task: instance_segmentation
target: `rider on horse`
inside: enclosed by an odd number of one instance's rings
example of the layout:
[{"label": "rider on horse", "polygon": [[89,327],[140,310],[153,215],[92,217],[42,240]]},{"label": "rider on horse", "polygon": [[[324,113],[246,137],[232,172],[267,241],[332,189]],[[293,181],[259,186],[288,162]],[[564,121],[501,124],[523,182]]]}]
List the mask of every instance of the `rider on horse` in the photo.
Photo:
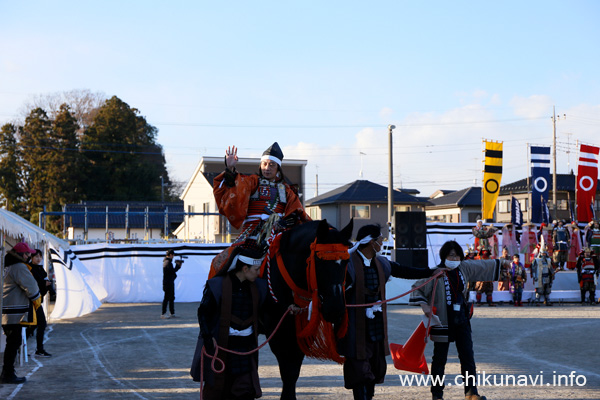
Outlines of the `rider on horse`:
[{"label": "rider on horse", "polygon": [[209,277],[214,276],[217,272],[229,259],[234,248],[242,244],[247,247],[256,245],[260,248],[264,248],[264,241],[272,231],[283,230],[299,223],[310,221],[297,194],[285,180],[281,165],[284,156],[277,141],[262,154],[258,174],[246,175],[237,172],[236,167],[238,160],[236,147],[232,146],[227,149],[225,159],[226,170],[214,179],[213,190],[219,211],[222,215],[226,216],[232,226],[241,231],[236,241],[213,260]]}]

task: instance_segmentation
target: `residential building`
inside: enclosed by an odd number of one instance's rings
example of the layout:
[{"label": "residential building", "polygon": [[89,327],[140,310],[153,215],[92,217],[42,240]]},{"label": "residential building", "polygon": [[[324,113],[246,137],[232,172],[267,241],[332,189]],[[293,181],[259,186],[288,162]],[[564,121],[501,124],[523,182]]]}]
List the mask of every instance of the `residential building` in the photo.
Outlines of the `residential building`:
[{"label": "residential building", "polygon": [[[379,224],[383,227],[387,226],[388,220],[387,214],[388,208],[388,191],[387,187],[365,180],[357,180],[306,201],[306,211],[312,219],[325,219],[333,226],[340,229],[347,225],[352,218],[354,218],[354,233],[361,227],[369,224]],[[393,190],[393,202],[395,211],[424,211],[427,200],[413,196],[405,191]],[[418,191],[412,191],[406,190],[418,194]]]},{"label": "residential building", "polygon": [[475,222],[482,217],[481,206],[482,202],[481,197],[481,187],[469,187],[461,190],[453,191],[438,190],[430,198],[426,208],[426,217],[428,221],[432,221],[452,223],[466,223]]},{"label": "residential building", "polygon": [[123,240],[143,240],[160,239],[166,236],[172,235],[173,230],[183,222],[183,202],[150,202],[100,201],[85,201],[75,204],[68,204],[63,207],[66,238],[70,240],[104,241]]}]

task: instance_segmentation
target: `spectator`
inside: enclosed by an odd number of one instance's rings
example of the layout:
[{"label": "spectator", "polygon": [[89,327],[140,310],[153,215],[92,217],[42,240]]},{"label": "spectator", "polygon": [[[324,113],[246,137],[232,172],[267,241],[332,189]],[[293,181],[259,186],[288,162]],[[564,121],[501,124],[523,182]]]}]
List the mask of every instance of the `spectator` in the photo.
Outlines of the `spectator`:
[{"label": "spectator", "polygon": [[[41,302],[50,289],[52,284],[49,280],[46,272],[41,264],[43,260],[42,251],[36,248],[34,253],[31,258],[31,261],[28,265],[33,276],[37,282],[41,297]],[[36,311],[37,327],[36,338],[37,346],[35,355],[39,357],[51,357],[51,354],[47,353],[44,348],[44,335],[47,324],[46,318],[43,307],[41,305]],[[36,326],[29,326],[27,329],[27,337],[32,336],[34,330],[36,330]]]},{"label": "spectator", "polygon": [[0,383],[11,384],[20,384],[26,381],[26,377],[17,377],[14,365],[19,347],[22,341],[22,324],[30,324],[35,322],[35,310],[41,305],[41,298],[37,283],[27,267],[26,263],[35,251],[24,242],[15,245],[13,249],[7,253],[5,257],[2,312],[2,325],[6,338],[6,345],[4,355],[2,372],[0,376]]},{"label": "spectator", "polygon": [[[183,260],[175,260],[176,267],[173,266],[173,259],[175,256],[174,250],[167,250],[166,255],[163,261],[163,284],[164,298],[162,304],[162,311],[161,318],[166,319],[176,317],[174,308],[175,292],[175,280],[177,277],[177,272],[181,267],[183,263]],[[170,315],[167,315],[167,304],[169,308]]]}]

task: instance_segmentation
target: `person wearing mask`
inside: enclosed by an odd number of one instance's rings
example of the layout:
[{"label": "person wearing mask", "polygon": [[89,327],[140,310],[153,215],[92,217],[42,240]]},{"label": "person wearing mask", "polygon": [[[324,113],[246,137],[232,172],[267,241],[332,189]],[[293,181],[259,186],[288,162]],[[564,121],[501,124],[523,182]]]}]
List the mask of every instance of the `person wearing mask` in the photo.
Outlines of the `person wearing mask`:
[{"label": "person wearing mask", "polygon": [[[43,258],[41,250],[35,248],[35,252],[31,258],[31,262],[27,264],[31,273],[37,282],[41,297],[42,303],[44,297],[49,291],[52,284],[49,280],[46,272],[42,264]],[[39,357],[51,357],[51,354],[47,353],[44,348],[44,335],[47,324],[46,318],[43,307],[38,307],[36,311],[37,326],[29,326],[27,329],[27,335],[28,337],[33,335],[33,331],[36,330],[36,340],[37,346],[35,355]]]},{"label": "person wearing mask", "polygon": [[6,344],[3,361],[3,367],[0,376],[0,383],[9,384],[20,384],[26,382],[26,377],[17,377],[14,365],[19,347],[22,342],[22,324],[31,324],[35,322],[35,310],[41,306],[41,297],[37,283],[26,264],[31,256],[36,251],[24,242],[19,242],[5,256],[2,311],[2,327],[6,337]]},{"label": "person wearing mask", "polygon": [[[338,353],[345,356],[343,371],[344,375],[344,388],[353,390],[353,399],[358,400],[369,400],[373,398],[376,384],[384,383],[387,367],[386,356],[390,354],[387,333],[387,304],[383,303],[368,307],[348,307],[348,332],[337,344]],[[413,279],[429,277],[435,272],[428,268],[407,267],[391,261],[380,255],[383,239],[380,225],[367,225],[360,228],[356,237],[357,243],[350,251],[350,259],[347,267],[346,286],[346,304],[367,304],[385,300],[386,296],[385,286],[391,276],[398,278]]]},{"label": "person wearing mask", "polygon": [[[441,248],[439,253],[441,262],[438,267],[448,269],[441,278],[425,284],[425,280],[420,280],[414,283],[409,305],[420,305],[425,315],[430,318],[435,314],[439,318],[441,325],[431,327],[429,335],[434,344],[432,363],[431,368],[432,382],[437,382],[431,386],[432,399],[438,400],[443,398],[444,385],[438,385],[444,375],[450,342],[455,342],[461,366],[461,373],[465,380],[464,391],[466,400],[486,400],[485,396],[479,396],[476,385],[476,366],[474,358],[472,335],[470,320],[470,309],[467,305],[468,297],[467,282],[474,281],[494,281],[498,280],[501,270],[511,264],[507,261],[495,260],[491,259],[483,260],[466,260],[461,246],[455,241],[447,241]],[[435,286],[435,298],[433,296]]]},{"label": "person wearing mask", "polygon": [[[182,260],[175,260],[175,266],[173,266],[173,259],[175,256],[174,250],[171,249],[167,250],[166,255],[163,261],[163,284],[164,298],[162,304],[162,311],[161,318],[166,319],[176,317],[174,308],[175,294],[175,280],[177,277],[177,272],[181,267],[184,261]],[[167,315],[167,305],[171,314]]]}]

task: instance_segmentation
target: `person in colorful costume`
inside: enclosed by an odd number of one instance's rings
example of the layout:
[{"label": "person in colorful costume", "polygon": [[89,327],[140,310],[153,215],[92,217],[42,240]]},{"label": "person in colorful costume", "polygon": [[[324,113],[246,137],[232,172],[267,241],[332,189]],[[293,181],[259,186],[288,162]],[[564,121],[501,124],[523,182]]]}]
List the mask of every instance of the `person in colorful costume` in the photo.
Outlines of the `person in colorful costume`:
[{"label": "person in colorful costume", "polygon": [[565,222],[564,220],[559,220],[557,224],[553,231],[553,239],[554,247],[553,260],[560,270],[564,270],[565,264],[568,258],[568,252],[570,245],[570,234],[566,227],[564,226]]},{"label": "person in colorful costume", "polygon": [[265,248],[262,242],[270,235],[272,230],[279,231],[289,228],[293,225],[311,220],[309,219],[297,194],[285,180],[281,166],[283,158],[283,154],[277,141],[263,153],[258,174],[248,175],[241,174],[236,171],[237,158],[237,148],[233,146],[227,149],[225,158],[226,170],[215,178],[213,184],[213,192],[220,213],[227,217],[232,226],[241,231],[238,237],[231,247],[225,250],[214,258],[211,267],[209,278],[215,275],[230,258],[234,248],[243,244],[248,247],[254,245],[258,248]]},{"label": "person in colorful costume", "polygon": [[[481,306],[482,295],[485,294],[488,306],[493,307],[497,306],[493,303],[493,299],[494,281],[476,281],[474,287],[475,292],[476,290],[476,305]],[[485,260],[490,259],[490,253],[489,248],[480,249],[479,256],[476,257],[476,259],[481,260]]]},{"label": "person in colorful costume", "polygon": [[[201,381],[201,353],[203,345],[209,355],[215,354],[215,341],[218,346],[239,352],[248,352],[258,347],[258,325],[259,311],[268,295],[266,282],[258,277],[264,256],[260,250],[237,246],[232,253],[233,257],[215,277],[207,281],[198,311],[198,319],[200,332],[191,371],[194,381]],[[248,355],[231,354],[222,351],[217,354],[225,362],[225,371],[217,374],[211,368],[211,357],[204,356],[204,384],[202,398],[206,400],[237,399],[250,399],[262,397],[258,373],[258,352]]]},{"label": "person in colorful costume", "polygon": [[513,260],[509,269],[510,273],[511,291],[513,298],[514,306],[523,306],[522,301],[522,296],[523,290],[527,277],[526,270],[520,262],[520,257],[518,253],[513,255]]},{"label": "person in colorful costume", "polygon": [[[344,369],[344,385],[346,389],[352,389],[354,400],[369,400],[373,398],[376,384],[383,383],[386,373],[387,363],[385,357],[390,354],[387,336],[387,304],[383,303],[368,307],[348,307],[348,330],[346,335],[337,342],[338,353],[345,356]],[[382,248],[383,238],[380,225],[365,225],[358,230],[356,246],[351,249],[346,278],[346,304],[367,304],[385,300],[385,286],[390,276],[407,279],[417,279],[429,277],[436,271],[432,269],[403,266],[395,262],[390,262],[386,257],[379,255]]]},{"label": "person in colorful costume", "polygon": [[[440,249],[441,264],[437,267],[445,267],[451,269],[444,274],[442,279],[435,280],[424,284],[426,280],[419,280],[412,285],[413,291],[409,300],[409,305],[420,305],[425,315],[430,318],[434,313],[439,317],[441,326],[431,326],[430,337],[434,343],[433,356],[431,367],[432,383],[441,378],[444,374],[450,342],[455,342],[461,366],[461,372],[463,376],[470,375],[464,386],[465,400],[485,400],[485,397],[478,394],[475,376],[477,372],[474,357],[472,335],[470,321],[466,283],[470,281],[493,281],[498,280],[501,268],[510,265],[501,260],[465,260],[462,248],[454,241],[448,241]],[[432,399],[443,399],[444,385],[431,387]],[[435,295],[433,301],[434,309],[430,306],[435,286]]]},{"label": "person in colorful costume", "polygon": [[554,247],[553,240],[553,233],[554,225],[552,224],[547,225],[546,223],[541,223],[538,234],[539,244],[543,243],[547,248],[548,254],[552,255]]},{"label": "person in colorful costume", "polygon": [[551,258],[549,257],[547,248],[542,247],[538,255],[534,260],[531,269],[531,273],[535,286],[535,294],[536,306],[539,306],[541,301],[541,297],[544,296],[544,304],[547,306],[552,306],[549,297],[551,292],[552,284],[554,277],[554,270]]},{"label": "person in colorful costume", "polygon": [[521,252],[524,256],[524,264],[525,268],[530,268],[532,262],[534,258],[534,252],[538,244],[537,236],[535,230],[535,225],[532,223],[528,223],[523,225],[523,233],[521,239]]},{"label": "person in colorful costume", "polygon": [[515,230],[515,226],[511,223],[507,223],[509,224],[505,224],[502,230],[502,247],[507,249],[509,255],[515,254],[519,252],[519,248],[517,234]]},{"label": "person in colorful costume", "polygon": [[583,306],[585,303],[586,292],[589,292],[589,301],[591,305],[597,304],[595,293],[598,279],[598,275],[600,272],[600,263],[597,256],[591,252],[591,249],[585,248],[583,253],[578,259],[576,268],[581,292],[581,302]]},{"label": "person in colorful costume", "polygon": [[[510,272],[508,267],[501,271],[500,278],[498,282],[497,291],[510,291]],[[500,258],[500,260],[510,263],[512,259],[509,253],[508,248],[504,247],[502,250],[502,255]]]},{"label": "person in colorful costume", "polygon": [[570,245],[568,257],[567,262],[567,269],[572,270],[576,269],[576,264],[579,256],[583,248],[582,244],[581,231],[578,226],[576,221],[572,221],[572,222],[568,228],[570,233]]},{"label": "person in colorful costume", "polygon": [[587,245],[596,256],[600,256],[600,225],[598,221],[591,221],[589,224],[590,228],[588,230],[586,234],[586,241]]}]

